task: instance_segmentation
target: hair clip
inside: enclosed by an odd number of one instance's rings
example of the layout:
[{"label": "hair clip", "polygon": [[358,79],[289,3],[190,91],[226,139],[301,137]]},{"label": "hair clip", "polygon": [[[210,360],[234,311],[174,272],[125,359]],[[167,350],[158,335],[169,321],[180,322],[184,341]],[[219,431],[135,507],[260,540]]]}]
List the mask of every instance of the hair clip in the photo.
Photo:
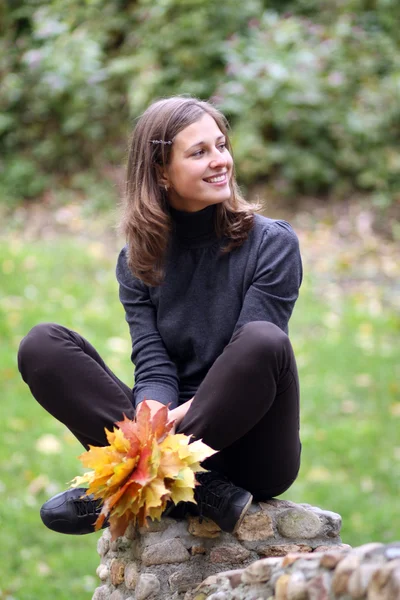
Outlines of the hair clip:
[{"label": "hair clip", "polygon": [[171,145],[173,143],[172,141],[156,140],[150,140],[150,143],[157,144]]}]

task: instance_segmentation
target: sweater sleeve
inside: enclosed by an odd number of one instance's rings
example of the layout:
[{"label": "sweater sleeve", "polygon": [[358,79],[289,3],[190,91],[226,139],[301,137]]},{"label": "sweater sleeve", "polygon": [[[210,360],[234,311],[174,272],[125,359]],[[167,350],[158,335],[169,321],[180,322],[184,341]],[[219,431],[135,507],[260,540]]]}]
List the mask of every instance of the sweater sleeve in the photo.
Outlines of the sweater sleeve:
[{"label": "sweater sleeve", "polygon": [[288,323],[298,296],[302,278],[302,265],[297,235],[286,221],[274,221],[264,233],[259,249],[256,267],[252,282],[245,296],[243,304],[235,330],[249,322],[259,320],[272,322],[288,334]]},{"label": "sweater sleeve", "polygon": [[145,399],[158,401],[173,408],[178,405],[179,387],[176,366],[169,356],[157,327],[156,310],[150,298],[148,287],[132,274],[127,264],[126,247],[121,252],[118,259],[116,273],[119,286],[119,296],[125,310],[125,317],[128,323],[132,340],[132,350],[131,359],[135,366],[135,384],[133,390],[133,397],[135,406]]}]

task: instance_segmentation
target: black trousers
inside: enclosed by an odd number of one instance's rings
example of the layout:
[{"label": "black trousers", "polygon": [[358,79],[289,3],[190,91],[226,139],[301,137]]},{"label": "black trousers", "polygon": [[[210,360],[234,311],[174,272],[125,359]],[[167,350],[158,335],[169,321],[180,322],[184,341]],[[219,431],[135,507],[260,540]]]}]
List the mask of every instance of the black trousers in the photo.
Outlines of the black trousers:
[{"label": "black trousers", "polygon": [[[299,388],[296,364],[289,338],[276,326],[268,322],[256,321],[244,326],[236,332],[201,384],[189,410],[177,429],[179,433],[192,434],[195,439],[201,439],[219,452],[205,461],[204,466],[218,471],[225,475],[234,483],[250,491],[259,500],[271,498],[286,491],[296,478],[299,469],[301,446],[299,436]],[[107,444],[104,428],[112,429],[115,422],[121,420],[124,412],[128,418],[133,418],[132,391],[107,366],[92,345],[77,333],[57,324],[46,323],[35,326],[21,342],[18,355],[18,366],[22,376],[36,399],[49,413],[66,425],[84,446]]]}]

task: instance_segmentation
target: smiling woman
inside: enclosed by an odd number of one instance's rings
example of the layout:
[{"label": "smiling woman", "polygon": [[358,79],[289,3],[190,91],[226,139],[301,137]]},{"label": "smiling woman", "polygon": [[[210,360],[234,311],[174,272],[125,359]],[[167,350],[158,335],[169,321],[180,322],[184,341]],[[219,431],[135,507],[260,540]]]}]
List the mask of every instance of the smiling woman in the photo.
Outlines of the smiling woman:
[{"label": "smiling woman", "polygon": [[[217,232],[220,237],[225,236],[225,250],[228,251],[244,242],[253,224],[253,214],[256,208],[245,201],[241,195],[236,182],[227,120],[212,104],[192,98],[173,97],[153,103],[138,120],[132,139],[128,162],[128,171],[125,208],[122,225],[128,244],[128,260],[130,269],[143,281],[150,285],[157,285],[162,281],[164,258],[174,220],[171,221],[170,207],[187,213],[197,212],[211,205],[216,205],[215,222]],[[215,177],[225,177],[218,181]]]},{"label": "smiling woman", "polygon": [[[120,294],[132,340],[132,360],[135,366],[135,383],[132,390],[114,375],[91,345],[79,334],[55,323],[36,326],[22,341],[18,357],[21,374],[39,403],[72,431],[85,447],[106,445],[105,427],[110,429],[124,417],[133,418],[137,405],[146,399],[153,412],[165,404],[177,431],[201,440],[218,452],[202,463],[210,471],[198,474],[195,494],[198,507],[182,506],[182,514],[195,511],[215,521],[226,532],[237,530],[253,498],[262,501],[285,492],[297,477],[300,463],[299,414],[299,388],[296,364],[288,333],[288,323],[297,299],[303,273],[297,237],[288,223],[263,217],[240,195],[235,176],[227,124],[222,114],[209,103],[192,98],[175,97],[153,103],[139,119],[133,133],[128,163],[126,196],[122,226],[128,242],[118,257],[117,272]],[[91,532],[102,506],[76,489],[64,492],[46,502],[40,513],[45,524],[56,532],[81,534]]]}]

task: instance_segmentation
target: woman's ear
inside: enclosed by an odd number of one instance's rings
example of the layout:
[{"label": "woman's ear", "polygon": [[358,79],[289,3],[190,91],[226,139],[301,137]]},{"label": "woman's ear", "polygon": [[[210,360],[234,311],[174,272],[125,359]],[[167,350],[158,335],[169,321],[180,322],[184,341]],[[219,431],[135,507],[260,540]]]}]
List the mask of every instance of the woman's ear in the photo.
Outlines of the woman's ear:
[{"label": "woman's ear", "polygon": [[166,169],[162,167],[163,166],[157,164],[156,167],[157,175],[157,179],[159,186],[168,189],[170,185],[168,175]]}]

